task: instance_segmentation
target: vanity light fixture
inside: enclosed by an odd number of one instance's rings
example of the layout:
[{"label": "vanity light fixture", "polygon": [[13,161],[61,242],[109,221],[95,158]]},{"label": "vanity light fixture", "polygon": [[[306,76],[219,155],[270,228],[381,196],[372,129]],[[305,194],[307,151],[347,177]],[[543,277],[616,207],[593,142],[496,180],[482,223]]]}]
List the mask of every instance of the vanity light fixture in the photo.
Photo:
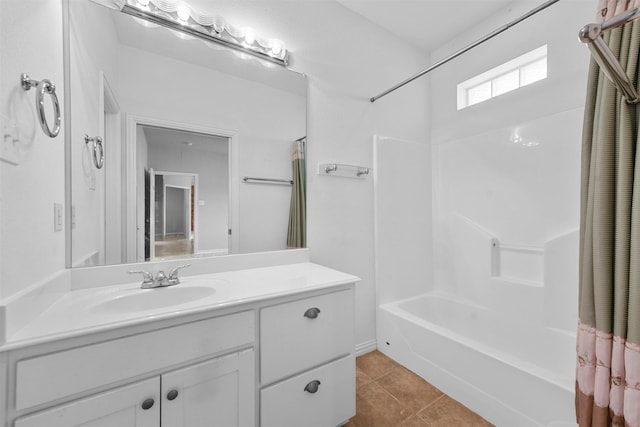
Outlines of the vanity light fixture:
[{"label": "vanity light fixture", "polygon": [[182,1],[166,0],[113,0],[120,11],[140,19],[172,29],[206,41],[214,42],[225,46],[257,57],[282,66],[288,66],[289,55],[282,41],[275,39],[265,39],[258,37],[252,29],[239,29],[226,23],[222,18],[200,14]]}]

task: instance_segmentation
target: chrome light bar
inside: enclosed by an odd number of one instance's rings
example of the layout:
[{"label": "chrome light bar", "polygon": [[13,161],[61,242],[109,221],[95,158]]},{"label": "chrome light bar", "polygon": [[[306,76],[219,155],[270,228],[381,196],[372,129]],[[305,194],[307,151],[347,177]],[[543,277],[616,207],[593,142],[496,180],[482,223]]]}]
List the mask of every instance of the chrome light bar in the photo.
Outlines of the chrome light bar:
[{"label": "chrome light bar", "polygon": [[120,11],[129,15],[164,27],[184,33],[199,39],[220,44],[224,46],[259,58],[283,66],[288,66],[289,55],[282,42],[278,40],[266,40],[260,39],[253,34],[249,35],[237,30],[214,18],[191,13],[189,8],[183,4],[170,6],[170,2],[158,2],[163,4],[167,3],[170,7],[162,8],[152,1],[146,0],[116,0],[114,2]]}]

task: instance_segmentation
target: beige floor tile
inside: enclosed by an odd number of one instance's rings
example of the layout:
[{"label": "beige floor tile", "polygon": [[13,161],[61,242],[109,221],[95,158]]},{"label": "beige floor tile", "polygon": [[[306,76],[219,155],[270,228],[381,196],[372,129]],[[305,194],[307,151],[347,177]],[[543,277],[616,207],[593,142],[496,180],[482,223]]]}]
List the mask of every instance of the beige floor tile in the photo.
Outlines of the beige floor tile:
[{"label": "beige floor tile", "polygon": [[356,415],[343,427],[491,427],[491,424],[458,402],[445,395],[439,390],[409,370],[403,367],[380,352],[375,351],[356,358]]},{"label": "beige floor tile", "polygon": [[363,370],[358,367],[356,367],[356,388],[358,389],[362,386],[370,383],[373,381],[371,377],[364,372]]},{"label": "beige floor tile", "polygon": [[360,370],[373,379],[376,379],[388,373],[392,370],[400,365],[380,352],[376,350],[361,356],[356,359],[356,365]]},{"label": "beige floor tile", "polygon": [[445,395],[434,403],[418,413],[418,416],[422,418],[430,427],[489,427],[493,425],[458,402]]},{"label": "beige floor tile", "polygon": [[417,412],[434,402],[438,398],[442,396],[442,392],[411,371],[401,366],[399,366],[387,374],[375,381],[413,412]]},{"label": "beige floor tile", "polygon": [[429,425],[421,418],[415,414],[414,414],[404,421],[399,427],[428,427]]},{"label": "beige floor tile", "polygon": [[374,382],[370,383],[359,388],[356,398],[356,416],[350,420],[358,427],[385,427],[398,426],[411,415],[409,409],[404,406],[396,399],[387,392],[379,385]]}]

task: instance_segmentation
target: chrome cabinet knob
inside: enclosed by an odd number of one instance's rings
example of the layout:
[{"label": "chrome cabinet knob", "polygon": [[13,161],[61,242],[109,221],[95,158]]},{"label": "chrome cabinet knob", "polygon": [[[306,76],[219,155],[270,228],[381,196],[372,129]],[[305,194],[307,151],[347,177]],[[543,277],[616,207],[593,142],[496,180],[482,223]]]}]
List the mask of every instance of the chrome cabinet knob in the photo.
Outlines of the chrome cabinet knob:
[{"label": "chrome cabinet knob", "polygon": [[320,309],[316,307],[312,307],[314,308],[309,308],[309,309],[305,311],[304,316],[310,319],[314,319],[317,318],[319,313],[320,313]]}]

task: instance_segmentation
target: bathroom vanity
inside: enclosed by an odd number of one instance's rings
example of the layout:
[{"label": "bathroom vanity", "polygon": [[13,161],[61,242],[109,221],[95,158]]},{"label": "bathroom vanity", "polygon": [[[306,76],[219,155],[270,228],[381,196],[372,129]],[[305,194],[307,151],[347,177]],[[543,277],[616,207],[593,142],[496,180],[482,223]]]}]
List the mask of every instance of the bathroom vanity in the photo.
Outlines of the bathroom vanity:
[{"label": "bathroom vanity", "polygon": [[71,290],[7,339],[0,352],[0,378],[7,387],[0,390],[3,419],[6,426],[24,427],[94,425],[109,426],[289,426],[329,426],[342,424],[355,414],[354,285],[358,278],[308,262],[303,263],[183,277],[181,284],[167,288],[141,289],[139,283]]}]

